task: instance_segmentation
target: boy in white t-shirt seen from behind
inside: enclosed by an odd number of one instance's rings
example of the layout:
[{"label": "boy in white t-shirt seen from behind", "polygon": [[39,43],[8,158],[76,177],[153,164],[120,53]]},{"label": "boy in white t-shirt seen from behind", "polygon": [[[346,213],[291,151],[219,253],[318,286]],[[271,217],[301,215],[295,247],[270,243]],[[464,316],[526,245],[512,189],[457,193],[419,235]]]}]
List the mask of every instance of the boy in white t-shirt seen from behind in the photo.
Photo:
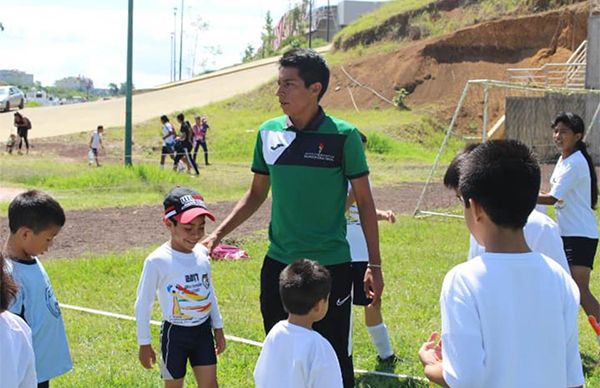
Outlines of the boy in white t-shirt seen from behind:
[{"label": "boy in white t-shirt seen from behind", "polygon": [[314,261],[302,259],[287,266],[280,274],[279,287],[282,303],[288,314],[288,319],[278,322],[267,335],[254,371],[254,378],[257,388],[316,388],[321,387],[334,388],[343,387],[340,366],[335,352],[329,342],[312,328],[313,323],[323,319],[328,310],[331,278],[327,269]]},{"label": "boy in white t-shirt seen from behind", "polygon": [[[549,216],[543,213],[536,208],[531,212],[523,229],[526,241],[532,251],[541,253],[553,259],[559,264],[570,274],[568,262],[565,254],[558,224],[552,220]],[[477,144],[470,144],[465,147],[451,162],[446,171],[443,180],[444,185],[449,189],[455,191],[459,197],[458,193],[460,170],[460,165],[469,153],[479,145]],[[482,255],[485,251],[485,247],[478,243],[471,233],[468,257],[469,260]]]},{"label": "boy in white t-shirt seen from behind", "polygon": [[135,306],[139,349],[139,360],[145,368],[150,369],[156,361],[156,356],[151,344],[150,321],[153,302],[157,294],[162,312],[162,319],[160,347],[161,354],[160,371],[166,387],[183,387],[188,360],[193,370],[198,386],[217,388],[217,355],[224,351],[226,344],[223,329],[223,324],[213,285],[208,250],[198,243],[204,236],[206,218],[215,221],[214,217],[207,209],[203,199],[199,193],[186,188],[176,187],[167,194],[164,200],[164,216],[163,220],[171,235],[170,241],[159,247],[146,258],[138,287],[137,298]]},{"label": "boy in white t-shirt seen from behind", "polygon": [[585,384],[578,346],[577,318],[579,299],[577,286],[566,271],[553,260],[539,253],[531,251],[524,237],[523,229],[531,212],[535,207],[540,185],[540,170],[528,147],[515,140],[488,141],[476,147],[461,164],[458,194],[464,205],[464,213],[466,225],[479,243],[487,250],[480,256],[455,267],[447,273],[443,283],[440,299],[443,347],[438,341],[438,333],[433,333],[420,349],[419,356],[428,379],[443,386],[500,388],[509,387],[576,387]]}]

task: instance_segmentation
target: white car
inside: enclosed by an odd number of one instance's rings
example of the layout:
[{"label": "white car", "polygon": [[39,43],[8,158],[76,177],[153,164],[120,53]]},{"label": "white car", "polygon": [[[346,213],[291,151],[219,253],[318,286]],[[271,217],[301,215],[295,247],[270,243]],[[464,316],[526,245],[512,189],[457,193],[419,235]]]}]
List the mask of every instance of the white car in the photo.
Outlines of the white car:
[{"label": "white car", "polygon": [[0,109],[7,111],[14,107],[18,107],[19,109],[23,109],[25,104],[25,97],[23,92],[14,86],[0,86]]}]

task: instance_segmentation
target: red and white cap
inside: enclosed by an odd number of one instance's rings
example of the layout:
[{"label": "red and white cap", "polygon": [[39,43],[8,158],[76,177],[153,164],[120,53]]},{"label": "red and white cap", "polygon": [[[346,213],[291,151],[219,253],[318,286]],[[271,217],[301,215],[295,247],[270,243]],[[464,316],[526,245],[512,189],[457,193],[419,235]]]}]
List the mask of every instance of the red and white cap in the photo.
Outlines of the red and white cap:
[{"label": "red and white cap", "polygon": [[165,197],[163,203],[165,211],[164,218],[167,219],[173,219],[183,224],[187,224],[199,216],[207,216],[210,220],[215,221],[214,215],[208,211],[202,196],[198,193],[190,189],[181,187],[174,187]]}]

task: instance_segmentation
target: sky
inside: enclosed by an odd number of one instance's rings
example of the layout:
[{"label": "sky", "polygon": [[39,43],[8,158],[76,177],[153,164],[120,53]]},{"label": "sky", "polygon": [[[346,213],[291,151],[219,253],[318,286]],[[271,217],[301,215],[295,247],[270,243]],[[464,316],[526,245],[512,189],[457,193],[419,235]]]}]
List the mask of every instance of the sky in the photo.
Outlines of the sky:
[{"label": "sky", "polygon": [[[45,86],[52,86],[55,81],[64,77],[81,75],[93,79],[95,88],[106,88],[109,83],[121,84],[126,78],[127,10],[128,0],[21,0],[3,2],[0,12],[0,21],[4,26],[4,31],[0,33],[0,69],[16,69],[34,74],[34,80],[39,81]],[[258,48],[266,13],[270,10],[274,25],[295,1],[285,0],[184,0],[184,38],[182,78],[189,78],[196,36],[190,24],[199,17],[208,24],[208,29],[197,34],[196,71],[200,70],[199,63],[206,62],[206,68],[216,69],[241,62],[244,50],[249,43]],[[181,0],[134,0],[134,46],[133,83],[136,88],[144,88],[169,82],[171,69],[171,36],[175,24],[173,8],[177,6],[177,50],[179,51]],[[221,54],[214,56],[209,54],[205,47],[219,47]],[[316,0],[315,6],[323,5],[327,2]]]}]

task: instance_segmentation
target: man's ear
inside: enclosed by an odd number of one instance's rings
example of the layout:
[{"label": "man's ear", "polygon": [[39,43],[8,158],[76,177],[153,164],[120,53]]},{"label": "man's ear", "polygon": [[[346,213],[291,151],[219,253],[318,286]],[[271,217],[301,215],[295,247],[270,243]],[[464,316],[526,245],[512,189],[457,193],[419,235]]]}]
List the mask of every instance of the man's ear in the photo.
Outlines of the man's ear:
[{"label": "man's ear", "polygon": [[323,87],[321,83],[320,82],[316,82],[312,84],[309,87],[310,92],[318,97]]}]

